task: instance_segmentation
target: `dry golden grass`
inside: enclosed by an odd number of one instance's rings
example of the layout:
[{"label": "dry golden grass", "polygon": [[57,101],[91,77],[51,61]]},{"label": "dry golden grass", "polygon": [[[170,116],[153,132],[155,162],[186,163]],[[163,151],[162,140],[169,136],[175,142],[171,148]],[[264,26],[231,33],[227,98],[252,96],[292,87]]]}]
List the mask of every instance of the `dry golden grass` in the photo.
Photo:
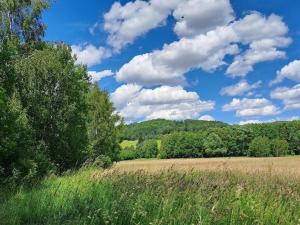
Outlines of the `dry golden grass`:
[{"label": "dry golden grass", "polygon": [[189,159],[183,159],[143,160],[122,161],[115,164],[113,169],[123,172],[142,170],[149,172],[157,172],[170,169],[187,171],[188,170],[206,170],[215,171],[220,170],[244,172],[248,173],[265,172],[273,174],[286,175],[291,175],[295,176],[300,177],[300,157],[289,157],[267,158],[258,158],[238,157],[233,158],[211,158]]}]

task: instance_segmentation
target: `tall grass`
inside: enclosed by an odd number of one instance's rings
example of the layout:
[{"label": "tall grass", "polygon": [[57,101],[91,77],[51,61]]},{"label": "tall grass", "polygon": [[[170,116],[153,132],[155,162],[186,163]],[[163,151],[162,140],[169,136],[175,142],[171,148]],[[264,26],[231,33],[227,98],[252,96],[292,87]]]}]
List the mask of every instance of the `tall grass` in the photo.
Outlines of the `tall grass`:
[{"label": "tall grass", "polygon": [[178,172],[170,170],[159,173],[149,174],[141,171],[126,173],[111,171],[86,170],[75,174],[62,177],[54,177],[46,179],[38,186],[29,189],[23,188],[0,204],[0,224],[7,224],[11,225],[18,224],[62,224],[66,225],[91,224],[159,224],[163,225],[168,224],[247,224],[251,225],[256,224],[289,224],[294,225],[300,223],[300,183],[297,177],[280,177],[269,174],[245,174],[227,171],[213,172]]}]

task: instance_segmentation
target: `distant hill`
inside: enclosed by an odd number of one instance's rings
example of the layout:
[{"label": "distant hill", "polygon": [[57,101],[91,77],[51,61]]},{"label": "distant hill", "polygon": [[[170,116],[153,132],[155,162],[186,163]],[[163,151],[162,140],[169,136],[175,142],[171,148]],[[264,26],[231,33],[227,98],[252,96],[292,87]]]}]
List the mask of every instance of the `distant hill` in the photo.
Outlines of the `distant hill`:
[{"label": "distant hill", "polygon": [[123,138],[127,140],[136,140],[142,138],[142,139],[157,138],[162,135],[170,133],[176,131],[196,131],[205,130],[209,128],[221,127],[228,126],[228,124],[222,122],[214,121],[191,120],[177,121],[168,120],[162,119],[154,119],[156,120],[151,120],[143,122],[128,124],[130,125],[126,125],[123,134]]}]

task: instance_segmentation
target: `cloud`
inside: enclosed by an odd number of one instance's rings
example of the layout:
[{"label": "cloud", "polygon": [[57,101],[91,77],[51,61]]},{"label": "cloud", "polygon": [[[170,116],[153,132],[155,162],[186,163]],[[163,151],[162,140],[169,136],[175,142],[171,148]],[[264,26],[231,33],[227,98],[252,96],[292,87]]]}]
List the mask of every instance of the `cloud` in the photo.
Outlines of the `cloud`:
[{"label": "cloud", "polygon": [[180,73],[159,65],[154,65],[152,59],[153,61],[153,53],[148,53],[150,54],[145,54],[136,56],[128,63],[122,66],[120,70],[116,73],[116,79],[118,82],[137,83],[141,85],[156,85],[163,84],[172,85],[185,84],[185,79]]},{"label": "cloud", "polygon": [[260,81],[258,81],[252,84],[250,84],[245,80],[241,80],[239,83],[229,86],[222,88],[220,92],[221,95],[236,96],[241,96],[247,92],[250,93],[250,91],[251,91],[260,87],[262,82]]},{"label": "cloud", "polygon": [[141,85],[168,85],[181,84],[185,82],[184,74],[194,69],[202,69],[206,71],[212,71],[226,63],[223,60],[226,55],[232,55],[238,53],[238,46],[230,43],[237,37],[230,27],[220,27],[213,31],[211,31],[204,35],[200,35],[193,38],[182,38],[181,40],[168,44],[164,45],[163,49],[136,56],[128,63],[124,65],[117,73],[116,77],[119,82],[137,83]]},{"label": "cloud", "polygon": [[109,12],[104,15],[104,29],[109,33],[108,42],[114,49],[118,51],[124,47],[128,44],[132,43],[137,37],[144,34],[150,30],[163,24],[167,17],[171,12],[169,6],[164,7],[160,7],[160,4],[153,4],[154,0],[149,2],[144,1],[137,0],[133,2],[129,2],[123,6],[118,2],[114,3],[111,8]]},{"label": "cloud", "polygon": [[86,44],[82,45],[73,45],[71,46],[73,55],[75,55],[77,59],[76,62],[76,63],[81,64],[85,64],[90,67],[101,63],[103,59],[107,58],[111,56],[111,52],[107,49],[103,47],[100,47],[98,48],[93,45],[89,44]]},{"label": "cloud", "polygon": [[215,121],[214,117],[213,117],[209,115],[204,115],[200,117],[199,116],[199,120],[210,121]]},{"label": "cloud", "polygon": [[183,37],[191,37],[203,34],[214,29],[219,26],[224,26],[228,24],[234,20],[234,13],[229,0],[191,0],[187,1],[182,1],[174,11],[173,14],[174,17],[177,21],[174,30],[178,36]]},{"label": "cloud", "polygon": [[252,99],[246,98],[240,99],[234,98],[230,103],[223,106],[222,110],[225,111],[236,111],[236,116],[241,117],[262,116],[269,116],[278,114],[280,112],[278,108],[275,106],[268,100],[264,98],[260,98]]},{"label": "cloud", "polygon": [[300,60],[294,60],[287,65],[283,67],[280,71],[277,71],[277,76],[275,80],[269,83],[271,84],[271,85],[282,82],[285,78],[298,82],[300,82]]},{"label": "cloud", "polygon": [[218,26],[226,25],[235,18],[233,16],[233,11],[231,6],[229,0],[170,0],[166,1],[156,0],[145,1],[137,0],[133,2],[129,2],[122,6],[119,2],[114,3],[109,11],[104,16],[104,29],[109,33],[108,42],[116,51],[119,51],[127,45],[132,43],[136,38],[155,28],[166,24],[166,20],[171,14],[177,21],[174,30],[180,36],[194,36],[214,29]]},{"label": "cloud", "polygon": [[[179,86],[173,87],[167,86],[163,86],[153,89],[142,89],[141,86],[134,84],[125,84],[118,88],[115,92],[111,94],[111,99],[117,108],[121,116],[130,121],[135,120],[147,120],[161,118],[177,120],[196,118],[203,112],[213,110],[215,102],[211,101],[205,101],[201,100],[196,92],[188,92]],[[126,93],[126,96],[123,94]]]},{"label": "cloud", "polygon": [[263,123],[263,121],[257,120],[248,120],[244,121],[240,121],[239,124],[240,125],[252,124]]},{"label": "cloud", "polygon": [[99,28],[100,30],[101,24],[98,22],[96,22],[93,26],[89,27],[89,32],[91,35],[95,35],[96,32]]},{"label": "cloud", "polygon": [[[117,80],[123,82],[135,82],[141,85],[169,85],[182,84],[185,80],[184,74],[195,69],[201,69],[208,72],[213,71],[227,64],[224,60],[225,55],[231,55],[235,56],[233,63],[227,69],[226,74],[232,77],[239,76],[244,76],[253,70],[253,65],[262,62],[286,57],[286,53],[277,49],[282,48],[287,46],[291,43],[291,39],[284,36],[288,30],[287,26],[282,22],[282,18],[273,14],[266,18],[258,12],[252,12],[252,13],[237,21],[231,23],[225,26],[220,26],[215,29],[203,34],[188,38],[184,37],[179,40],[169,44],[165,44],[162,49],[136,56],[129,62],[124,65],[117,73]],[[238,43],[250,47],[245,51],[240,53]]]},{"label": "cloud", "polygon": [[88,74],[90,78],[92,83],[94,83],[100,81],[102,78],[114,75],[114,73],[110,70],[105,70],[103,71],[98,72],[96,71],[88,71]]},{"label": "cloud", "polygon": [[300,84],[296,85],[291,88],[285,87],[280,87],[276,89],[271,92],[271,98],[276,99],[282,100],[284,104],[284,109],[287,110],[300,109]]},{"label": "cloud", "polygon": [[119,87],[111,94],[111,99],[117,109],[119,109],[119,110],[126,106],[130,99],[135,99],[139,92],[142,88],[141,86],[134,84],[127,84]]},{"label": "cloud", "polygon": [[264,16],[259,12],[253,11],[248,15],[232,24],[233,28],[239,36],[242,42],[246,44],[254,41],[266,39],[272,39],[284,36],[288,32],[288,28],[282,20],[282,17],[278,16],[279,15],[272,14],[268,17]]},{"label": "cloud", "polygon": [[253,12],[249,15],[248,15],[242,19],[233,23],[232,26],[234,30],[239,37],[240,42],[244,44],[250,43],[249,49],[248,49],[241,54],[236,56],[232,64],[228,68],[225,73],[233,77],[238,76],[246,76],[249,72],[253,71],[253,67],[255,64],[267,61],[271,61],[277,59],[281,59],[286,57],[286,53],[277,49],[279,48],[283,48],[288,46],[292,41],[290,38],[284,37],[288,33],[288,28],[279,16],[273,14],[268,17],[265,17],[261,14],[257,12]]},{"label": "cloud", "polygon": [[294,116],[292,117],[284,118],[278,117],[274,119],[268,120],[252,120],[240,121],[239,124],[240,125],[252,124],[263,123],[268,123],[278,121],[290,121],[299,120],[299,117],[298,116]]}]

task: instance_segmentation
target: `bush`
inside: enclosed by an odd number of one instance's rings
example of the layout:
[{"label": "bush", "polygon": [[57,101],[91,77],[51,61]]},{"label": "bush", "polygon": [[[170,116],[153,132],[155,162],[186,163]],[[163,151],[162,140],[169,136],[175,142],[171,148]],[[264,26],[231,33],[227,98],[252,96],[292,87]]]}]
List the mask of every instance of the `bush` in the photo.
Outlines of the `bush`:
[{"label": "bush", "polygon": [[151,139],[143,141],[137,145],[137,154],[138,158],[156,158],[158,153],[158,147],[157,140],[153,139]]},{"label": "bush", "polygon": [[99,156],[94,159],[88,159],[83,165],[83,167],[93,167],[108,168],[112,166],[113,164],[113,163],[110,157],[109,156],[101,155]]},{"label": "bush", "polygon": [[134,147],[135,146],[126,146],[125,148],[120,151],[120,159],[123,160],[129,160],[136,159],[137,157],[137,153]]},{"label": "bush", "polygon": [[161,144],[160,157],[171,158],[179,158],[198,157],[202,157],[203,155],[203,138],[201,134],[200,133],[182,132],[177,132],[164,136],[162,139]]},{"label": "bush", "polygon": [[272,139],[271,146],[271,152],[272,156],[277,156],[275,157],[286,155],[288,154],[289,146],[288,142],[286,140],[278,139],[274,139],[273,141]]},{"label": "bush", "polygon": [[251,142],[249,148],[248,155],[254,157],[259,157],[270,156],[271,152],[270,146],[270,142],[268,138],[266,137],[255,137]]}]

